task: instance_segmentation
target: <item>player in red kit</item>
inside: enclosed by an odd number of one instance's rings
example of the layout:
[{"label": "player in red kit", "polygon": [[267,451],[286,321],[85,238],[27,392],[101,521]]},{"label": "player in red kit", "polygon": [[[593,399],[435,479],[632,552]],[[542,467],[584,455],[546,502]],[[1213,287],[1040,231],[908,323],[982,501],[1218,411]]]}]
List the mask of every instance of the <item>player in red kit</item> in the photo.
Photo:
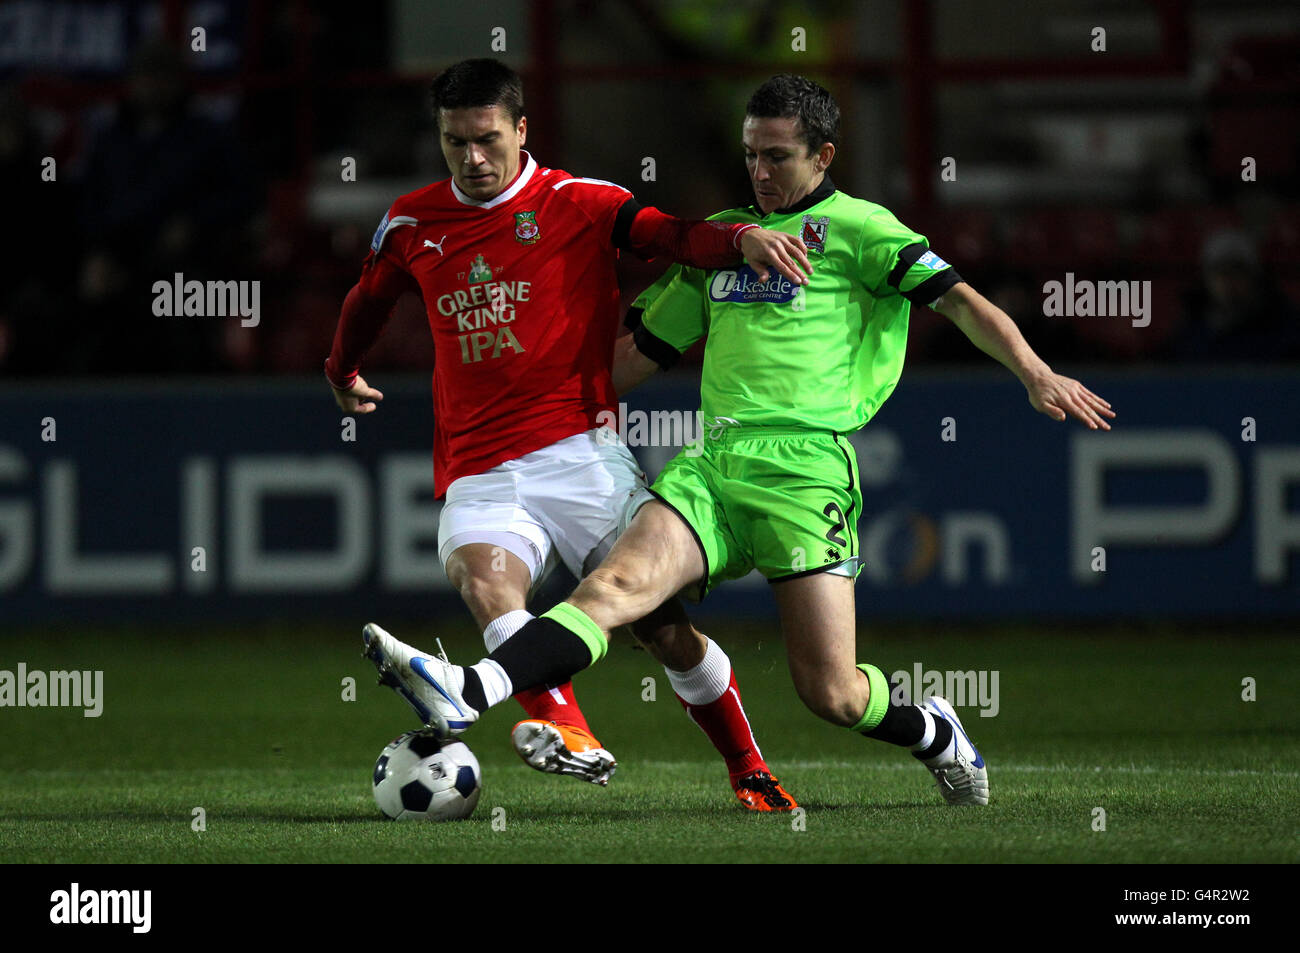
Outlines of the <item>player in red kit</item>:
[{"label": "player in red kit", "polygon": [[[638,205],[626,188],[540,166],[522,147],[527,136],[520,79],[509,67],[488,59],[456,63],[434,81],[432,91],[443,153],[453,176],[397,199],[378,226],[359,281],[345,300],[325,372],[340,407],[348,413],[372,413],[383,396],[359,375],[360,364],[402,292],[417,292],[425,304],[434,343],[434,491],[446,500],[439,526],[439,553],[449,579],[461,594],[493,652],[533,617],[525,609],[528,595],[560,560],[580,579],[610,551],[628,503],[645,491],[645,480],[629,451],[601,421],[614,412],[617,398],[610,371],[618,324],[617,256],[620,249],[706,268],[738,264],[743,258],[765,279],[769,267],[802,285],[809,268],[803,245],[792,236],[755,227],[682,221]],[[720,647],[693,628],[675,598],[632,627],[639,640],[655,651],[683,705],[723,755],[737,797],[752,810],[790,810],[796,805],[764,763],[744,712],[729,660]],[[528,717],[511,732],[514,746],[531,767],[606,784],[616,762],[594,737],[568,683],[516,694]],[[427,708],[393,677],[367,626],[367,654],[426,723]],[[514,692],[505,676],[489,689],[502,700]]]}]

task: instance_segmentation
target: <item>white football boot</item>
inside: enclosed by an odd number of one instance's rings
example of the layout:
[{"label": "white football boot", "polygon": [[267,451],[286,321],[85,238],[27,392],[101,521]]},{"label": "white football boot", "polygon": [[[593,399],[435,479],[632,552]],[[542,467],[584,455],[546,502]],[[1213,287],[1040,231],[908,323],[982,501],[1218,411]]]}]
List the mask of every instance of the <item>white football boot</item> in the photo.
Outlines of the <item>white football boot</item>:
[{"label": "white football boot", "polygon": [[954,742],[951,755],[945,760],[943,755],[922,761],[935,778],[941,794],[949,804],[986,806],[989,802],[989,784],[984,760],[965,732],[961,722],[951,704],[942,697],[935,696],[926,700],[923,707],[935,717],[945,719],[952,727]]},{"label": "white football boot", "polygon": [[478,719],[479,713],[466,703],[461,694],[464,682],[464,669],[450,663],[444,654],[442,658],[431,657],[396,639],[377,624],[369,623],[363,628],[364,656],[374,663],[379,673],[380,683],[391,687],[409,703],[423,723],[432,728],[443,739],[463,733]]}]

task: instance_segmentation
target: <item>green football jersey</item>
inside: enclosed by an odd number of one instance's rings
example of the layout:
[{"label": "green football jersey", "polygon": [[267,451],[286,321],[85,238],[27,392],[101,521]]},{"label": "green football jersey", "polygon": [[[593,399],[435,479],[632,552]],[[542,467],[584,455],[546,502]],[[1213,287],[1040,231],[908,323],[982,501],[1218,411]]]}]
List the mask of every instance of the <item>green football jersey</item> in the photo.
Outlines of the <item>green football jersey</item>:
[{"label": "green football jersey", "polygon": [[930,304],[962,279],[951,266],[929,250],[925,238],[905,227],[884,207],[836,191],[828,176],[816,190],[791,208],[764,215],[755,207],[726,210],[710,220],[731,223],[755,223],[802,238],[814,271],[808,286],[798,286],[771,268],[768,281],[760,283],[750,265],[709,270],[675,266],[638,298],[633,308],[642,310],[636,341],[641,351],[665,367],[707,333],[701,389],[701,411],[706,417],[727,418],[744,426],[790,426],[845,433],[861,429],[891,394],[902,372],[911,303]]}]

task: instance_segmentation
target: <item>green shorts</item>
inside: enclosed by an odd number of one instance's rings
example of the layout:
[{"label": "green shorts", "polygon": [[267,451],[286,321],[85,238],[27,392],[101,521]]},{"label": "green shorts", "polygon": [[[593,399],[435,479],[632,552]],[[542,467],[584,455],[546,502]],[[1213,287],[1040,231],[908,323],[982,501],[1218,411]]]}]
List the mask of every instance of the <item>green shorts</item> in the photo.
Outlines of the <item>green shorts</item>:
[{"label": "green shorts", "polygon": [[761,427],[726,427],[713,438],[706,432],[700,445],[686,448],[670,461],[651,488],[652,494],[679,514],[693,531],[704,557],[705,571],[696,591],[685,590],[686,596],[698,599],[722,581],[742,577],[756,568],[771,582],[827,571],[855,577],[859,571],[857,521],[863,511],[855,453],[845,436],[829,432]]}]

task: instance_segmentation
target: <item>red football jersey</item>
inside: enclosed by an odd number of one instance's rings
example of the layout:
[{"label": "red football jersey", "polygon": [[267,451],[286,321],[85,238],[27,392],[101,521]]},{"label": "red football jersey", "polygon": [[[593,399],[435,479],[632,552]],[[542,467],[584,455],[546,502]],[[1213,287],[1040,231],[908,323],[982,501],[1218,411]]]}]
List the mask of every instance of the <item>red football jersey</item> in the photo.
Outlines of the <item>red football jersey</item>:
[{"label": "red football jersey", "polygon": [[521,152],[521,171],[509,187],[485,203],[468,197],[448,178],[396,200],[375,233],[366,267],[379,255],[412,276],[420,287],[436,349],[433,389],[435,414],[434,469],[436,493],[441,497],[454,479],[477,473],[596,426],[599,412],[614,410],[617,398],[610,370],[619,299],[612,234],[617,213],[633,196],[616,184],[540,167],[527,152]]}]

